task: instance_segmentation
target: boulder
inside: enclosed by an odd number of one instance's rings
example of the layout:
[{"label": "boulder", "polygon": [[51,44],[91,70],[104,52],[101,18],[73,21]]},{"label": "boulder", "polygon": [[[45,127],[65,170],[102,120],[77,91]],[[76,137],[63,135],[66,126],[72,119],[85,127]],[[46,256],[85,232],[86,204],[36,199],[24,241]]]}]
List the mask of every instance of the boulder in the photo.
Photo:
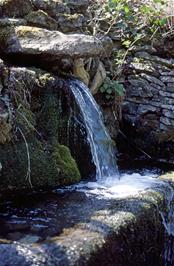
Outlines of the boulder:
[{"label": "boulder", "polygon": [[49,30],[57,30],[58,26],[57,22],[52,18],[45,12],[41,10],[37,10],[39,11],[34,11],[30,13],[26,16],[26,18],[28,25],[44,28],[48,29]]},{"label": "boulder", "polygon": [[61,31],[65,33],[70,32],[75,32],[81,29],[82,29],[84,20],[85,20],[83,15],[81,14],[76,14],[72,15],[68,14],[61,14],[58,19],[57,22],[58,20],[59,27]]},{"label": "boulder", "polygon": [[18,190],[34,188],[47,187],[47,188],[62,185],[71,184],[80,180],[80,174],[76,163],[71,154],[70,150],[65,146],[59,144],[59,131],[61,127],[59,111],[59,94],[63,87],[64,81],[54,76],[39,69],[19,67],[8,67],[0,60],[0,114],[0,173],[1,177],[0,186],[0,191],[5,192],[8,190]]},{"label": "boulder", "polygon": [[[79,192],[65,193],[60,197],[63,203],[54,201],[54,204],[49,204],[49,213],[45,208],[47,201],[44,205],[44,216],[48,215],[50,228],[52,226],[52,222],[60,225],[59,226],[55,236],[48,236],[44,242],[39,241],[35,245],[35,235],[28,234],[26,239],[22,238],[22,243],[14,241],[10,243],[6,240],[1,240],[0,249],[0,266],[9,265],[7,266],[19,265],[30,266],[34,265],[43,266],[45,265],[50,266],[60,265],[65,266],[77,266],[81,265],[85,266],[96,265],[104,266],[108,265],[131,266],[140,265],[144,266],[151,265],[165,265],[161,254],[164,247],[164,240],[165,229],[162,223],[161,215],[165,212],[166,224],[168,221],[167,212],[168,208],[167,203],[167,197],[172,195],[172,190],[170,186],[164,184],[163,186],[154,188],[131,197],[112,199],[86,196]],[[49,219],[52,212],[54,213],[54,219]],[[33,241],[32,245],[28,243],[28,238]],[[36,205],[38,209],[38,203],[34,205],[32,210],[35,210]]]},{"label": "boulder", "polygon": [[21,18],[12,18],[7,17],[3,18],[0,18],[0,27],[9,26],[17,26],[21,25],[23,26],[27,25],[27,21],[25,19]]},{"label": "boulder", "polygon": [[66,1],[68,6],[72,11],[77,12],[86,12],[86,11],[88,7],[91,3],[90,2],[92,1],[88,0],[75,0],[77,1],[72,0],[68,0]]},{"label": "boulder", "polygon": [[23,55],[28,55],[42,57],[46,61],[52,61],[57,59],[66,58],[92,57],[102,55],[108,56],[106,55],[111,52],[112,44],[111,38],[105,37],[101,39],[95,37],[82,34],[72,34],[66,35],[58,31],[51,31],[35,27],[25,26],[20,26],[12,28],[4,27],[0,33],[0,47],[3,51],[4,54]]}]

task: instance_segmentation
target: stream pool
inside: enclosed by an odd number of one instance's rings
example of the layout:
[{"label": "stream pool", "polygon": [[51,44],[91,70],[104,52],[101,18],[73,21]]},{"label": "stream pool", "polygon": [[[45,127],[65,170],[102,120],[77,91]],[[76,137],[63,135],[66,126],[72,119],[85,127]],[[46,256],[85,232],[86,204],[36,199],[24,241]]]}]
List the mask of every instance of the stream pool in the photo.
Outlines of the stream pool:
[{"label": "stream pool", "polygon": [[22,243],[37,243],[44,240],[61,233],[63,229],[71,227],[78,223],[89,219],[91,212],[104,208],[105,204],[110,204],[111,199],[120,199],[135,195],[140,192],[156,186],[159,182],[156,177],[163,171],[157,167],[150,167],[149,170],[146,166],[146,168],[126,170],[121,172],[120,179],[113,177],[108,178],[104,181],[100,182],[82,182],[76,185],[74,185],[49,191],[44,191],[28,193],[22,193],[14,195],[8,195],[5,199],[1,200],[0,207],[0,237],[2,242],[7,240],[12,241],[18,241]]}]

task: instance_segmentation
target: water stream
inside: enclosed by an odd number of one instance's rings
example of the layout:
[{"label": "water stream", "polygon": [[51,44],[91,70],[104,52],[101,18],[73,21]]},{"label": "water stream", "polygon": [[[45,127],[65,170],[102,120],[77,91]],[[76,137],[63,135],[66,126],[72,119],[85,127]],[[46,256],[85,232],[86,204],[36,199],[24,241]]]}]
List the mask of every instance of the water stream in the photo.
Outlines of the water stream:
[{"label": "water stream", "polygon": [[77,80],[71,80],[70,85],[71,89],[82,114],[87,132],[87,136],[91,151],[93,160],[96,167],[96,182],[81,182],[80,184],[66,188],[69,190],[75,189],[77,191],[83,192],[87,195],[94,195],[100,198],[119,198],[136,195],[138,193],[154,187],[160,185],[162,190],[167,185],[166,205],[168,210],[163,211],[159,210],[165,228],[166,234],[164,254],[164,262],[165,266],[174,266],[174,200],[174,188],[167,183],[164,183],[156,178],[158,176],[147,172],[142,175],[138,173],[119,175],[115,155],[113,143],[105,127],[102,119],[102,115],[90,91],[85,84]]},{"label": "water stream", "polygon": [[114,144],[107,131],[104,125],[102,118],[102,114],[98,106],[88,88],[85,84],[77,80],[71,80],[70,85],[72,92],[81,111],[84,121],[87,133],[87,136],[91,151],[92,155],[93,161],[96,167],[96,180],[100,181],[113,176],[118,179],[118,170],[116,162],[115,149]]}]

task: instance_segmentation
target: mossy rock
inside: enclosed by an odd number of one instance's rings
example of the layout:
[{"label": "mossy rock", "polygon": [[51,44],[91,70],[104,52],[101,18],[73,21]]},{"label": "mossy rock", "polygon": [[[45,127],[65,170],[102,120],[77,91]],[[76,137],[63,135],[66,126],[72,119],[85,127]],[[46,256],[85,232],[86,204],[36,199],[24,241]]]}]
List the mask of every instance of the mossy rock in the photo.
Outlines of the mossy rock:
[{"label": "mossy rock", "polygon": [[21,108],[16,111],[15,122],[16,120],[16,124],[17,128],[18,126],[24,131],[25,135],[27,135],[35,131],[36,122],[35,115],[28,107],[28,109],[23,106],[21,106]]},{"label": "mossy rock", "polygon": [[59,103],[58,99],[55,95],[50,92],[46,92],[43,96],[41,100],[42,104],[42,108],[40,113],[38,116],[38,125],[41,132],[44,132],[44,135],[47,140],[49,140],[50,143],[54,142],[54,139],[57,143],[58,139],[59,121]]},{"label": "mossy rock", "polygon": [[0,144],[3,144],[10,141],[12,136],[11,131],[12,128],[10,124],[4,120],[0,120]]},{"label": "mossy rock", "polygon": [[80,174],[77,165],[75,161],[72,157],[69,149],[62,145],[58,144],[54,147],[52,151],[47,150],[43,144],[39,141],[33,138],[27,140],[27,144],[23,141],[17,142],[13,145],[11,144],[7,144],[0,147],[0,161],[2,165],[2,169],[0,173],[1,177],[0,190],[2,191],[10,189],[15,190],[20,190],[24,188],[31,188],[31,183],[33,188],[47,188],[70,184],[80,181]]},{"label": "mossy rock", "polygon": [[77,165],[74,159],[72,157],[69,148],[63,145],[57,144],[54,148],[54,150],[52,154],[52,157],[56,166],[57,166],[60,171],[60,173],[62,177],[63,184],[65,185],[69,183],[72,183],[80,181],[80,173],[78,169]]}]

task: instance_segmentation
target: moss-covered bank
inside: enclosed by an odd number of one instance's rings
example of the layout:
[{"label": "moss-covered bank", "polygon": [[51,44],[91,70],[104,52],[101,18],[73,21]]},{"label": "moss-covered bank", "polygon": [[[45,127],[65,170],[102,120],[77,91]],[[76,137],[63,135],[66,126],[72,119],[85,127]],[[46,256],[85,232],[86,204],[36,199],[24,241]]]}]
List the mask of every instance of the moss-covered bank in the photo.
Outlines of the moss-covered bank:
[{"label": "moss-covered bank", "polygon": [[0,123],[1,127],[0,142],[0,156],[1,168],[0,173],[1,177],[0,186],[0,191],[13,190],[19,190],[25,188],[39,188],[43,187],[48,188],[63,185],[71,184],[80,180],[80,174],[77,165],[70,152],[69,148],[59,143],[58,135],[61,125],[59,110],[59,99],[61,92],[63,95],[63,86],[65,82],[57,77],[38,69],[8,67],[1,63],[1,73],[2,94],[0,97]]}]

